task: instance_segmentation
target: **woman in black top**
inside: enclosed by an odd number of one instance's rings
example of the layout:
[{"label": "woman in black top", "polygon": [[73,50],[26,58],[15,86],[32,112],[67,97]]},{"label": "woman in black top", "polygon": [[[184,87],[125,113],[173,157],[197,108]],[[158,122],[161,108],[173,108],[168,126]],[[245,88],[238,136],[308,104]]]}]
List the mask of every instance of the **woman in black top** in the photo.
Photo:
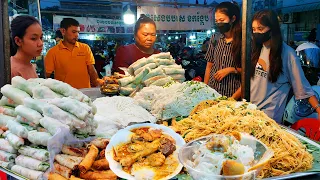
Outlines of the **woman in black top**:
[{"label": "woman in black top", "polygon": [[239,6],[233,3],[229,2],[222,2],[216,7],[215,14],[215,22],[221,34],[216,34],[211,37],[208,50],[206,54],[205,59],[208,61],[205,74],[204,82],[224,96],[230,97],[237,98],[234,94],[241,84],[240,80],[241,80],[239,72],[240,72],[241,58],[241,37],[240,14],[240,10]]}]

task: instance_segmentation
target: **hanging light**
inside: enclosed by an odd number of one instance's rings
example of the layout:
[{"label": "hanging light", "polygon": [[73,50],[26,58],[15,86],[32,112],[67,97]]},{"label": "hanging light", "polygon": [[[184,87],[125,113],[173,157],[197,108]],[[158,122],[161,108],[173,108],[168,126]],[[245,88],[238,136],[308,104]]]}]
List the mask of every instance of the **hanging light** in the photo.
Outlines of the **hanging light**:
[{"label": "hanging light", "polygon": [[178,39],[180,38],[177,36],[175,36],[176,41]]},{"label": "hanging light", "polygon": [[129,4],[127,6],[127,11],[124,13],[123,18],[125,24],[134,24],[135,22],[135,16],[131,10]]},{"label": "hanging light", "polygon": [[209,30],[208,29],[207,34],[211,34],[211,31]]}]

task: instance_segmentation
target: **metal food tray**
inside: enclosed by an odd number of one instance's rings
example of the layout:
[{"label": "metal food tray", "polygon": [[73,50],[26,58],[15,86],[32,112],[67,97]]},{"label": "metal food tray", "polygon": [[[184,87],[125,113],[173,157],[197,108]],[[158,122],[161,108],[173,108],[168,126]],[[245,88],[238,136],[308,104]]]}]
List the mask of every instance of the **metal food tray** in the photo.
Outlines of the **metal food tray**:
[{"label": "metal food tray", "polygon": [[[297,173],[294,173],[286,175],[279,176],[267,178],[263,179],[265,180],[282,180],[286,179],[299,178],[312,175],[319,174],[320,176],[320,172],[301,172]],[[287,127],[281,125],[281,127],[285,129],[285,130],[299,139],[304,141],[319,148],[320,148],[320,144],[319,144],[314,141],[299,134],[300,133],[296,131]]]}]

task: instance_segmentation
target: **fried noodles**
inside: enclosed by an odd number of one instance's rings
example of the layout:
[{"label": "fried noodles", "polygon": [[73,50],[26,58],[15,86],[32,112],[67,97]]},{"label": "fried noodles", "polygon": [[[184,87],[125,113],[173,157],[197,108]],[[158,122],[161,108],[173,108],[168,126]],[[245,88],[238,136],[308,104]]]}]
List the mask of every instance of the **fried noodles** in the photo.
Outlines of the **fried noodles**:
[{"label": "fried noodles", "polygon": [[307,152],[306,147],[294,136],[283,129],[273,120],[267,116],[264,112],[250,108],[248,108],[249,103],[245,103],[239,104],[239,102],[231,101],[219,101],[218,103],[206,108],[197,108],[201,110],[178,122],[173,121],[172,126],[174,130],[182,135],[186,142],[188,142],[200,137],[205,136],[212,133],[223,134],[234,131],[245,132],[252,135],[264,143],[274,151],[274,155],[269,162],[260,173],[258,177],[263,178],[288,174],[298,172],[305,171],[312,168],[313,156]]}]

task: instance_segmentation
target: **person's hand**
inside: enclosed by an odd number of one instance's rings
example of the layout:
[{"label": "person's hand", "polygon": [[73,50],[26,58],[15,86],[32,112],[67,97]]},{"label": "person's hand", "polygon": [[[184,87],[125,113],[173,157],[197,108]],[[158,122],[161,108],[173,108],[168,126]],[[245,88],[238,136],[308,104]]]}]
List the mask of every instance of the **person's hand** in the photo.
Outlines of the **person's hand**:
[{"label": "person's hand", "polygon": [[234,68],[228,67],[229,68],[225,68],[218,71],[214,74],[214,79],[218,81],[220,81],[229,74],[233,71],[234,71]]}]

